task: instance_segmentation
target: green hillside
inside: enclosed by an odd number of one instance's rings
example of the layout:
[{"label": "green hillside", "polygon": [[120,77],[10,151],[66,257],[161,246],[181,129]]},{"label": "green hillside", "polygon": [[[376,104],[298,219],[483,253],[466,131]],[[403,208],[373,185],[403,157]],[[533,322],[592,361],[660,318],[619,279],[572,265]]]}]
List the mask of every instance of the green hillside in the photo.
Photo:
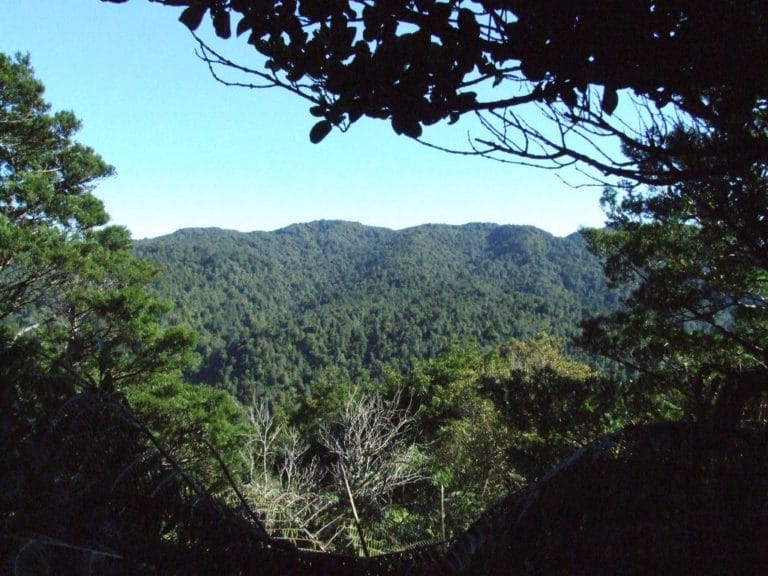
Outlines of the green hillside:
[{"label": "green hillside", "polygon": [[204,361],[190,379],[225,388],[245,399],[268,388],[305,387],[323,370],[334,366],[354,379],[379,371],[386,363],[407,370],[416,359],[432,357],[457,344],[495,345],[512,338],[529,338],[543,331],[566,338],[575,334],[582,316],[612,305],[616,298],[608,292],[597,260],[587,252],[579,234],[560,239],[533,227],[472,224],[462,226],[428,225],[397,231],[335,220],[294,225],[272,232],[243,233],[216,229],[187,229],[159,238],[136,242],[135,253],[157,263],[162,271],[152,289],[177,305],[171,320],[189,325],[201,334],[199,349]]}]

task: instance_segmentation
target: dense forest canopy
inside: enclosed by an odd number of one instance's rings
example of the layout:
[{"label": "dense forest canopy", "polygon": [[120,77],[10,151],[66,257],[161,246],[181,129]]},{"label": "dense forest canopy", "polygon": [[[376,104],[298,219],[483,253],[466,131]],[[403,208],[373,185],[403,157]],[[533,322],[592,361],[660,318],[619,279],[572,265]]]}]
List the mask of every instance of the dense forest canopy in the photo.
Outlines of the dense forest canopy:
[{"label": "dense forest canopy", "polygon": [[429,225],[397,231],[344,222],[325,221],[291,226],[274,232],[242,233],[212,229],[183,230],[169,236],[137,242],[134,253],[157,264],[163,271],[151,287],[156,294],[176,304],[169,318],[191,325],[200,335],[201,366],[190,375],[197,381],[227,389],[246,402],[268,390],[307,389],[320,372],[333,367],[358,382],[367,375],[380,375],[385,365],[405,372],[413,368],[415,360],[435,357],[458,345],[497,346],[512,338],[532,338],[543,332],[566,338],[576,336],[580,320],[616,306],[616,295],[607,290],[598,259],[588,253],[578,234],[559,239],[532,227],[473,224],[463,226]]}]

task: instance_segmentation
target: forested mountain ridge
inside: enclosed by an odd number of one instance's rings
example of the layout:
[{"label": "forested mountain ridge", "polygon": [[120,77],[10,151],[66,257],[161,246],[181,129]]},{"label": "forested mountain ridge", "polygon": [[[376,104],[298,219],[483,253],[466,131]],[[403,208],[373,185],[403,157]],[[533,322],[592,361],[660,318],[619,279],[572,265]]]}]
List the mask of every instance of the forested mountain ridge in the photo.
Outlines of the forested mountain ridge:
[{"label": "forested mountain ridge", "polygon": [[491,224],[425,225],[398,231],[339,221],[319,221],[293,225],[276,231],[244,233],[217,229],[185,229],[164,237],[136,242],[135,253],[158,264],[162,270],[152,289],[175,304],[173,321],[187,324],[199,332],[202,363],[191,379],[226,388],[244,399],[267,388],[308,385],[324,369],[334,366],[356,379],[389,363],[406,370],[415,359],[435,356],[457,343],[498,344],[510,338],[529,338],[543,331],[566,338],[574,334],[582,317],[613,305],[616,297],[607,290],[598,260],[588,253],[579,234],[560,239],[530,226],[504,226]]}]

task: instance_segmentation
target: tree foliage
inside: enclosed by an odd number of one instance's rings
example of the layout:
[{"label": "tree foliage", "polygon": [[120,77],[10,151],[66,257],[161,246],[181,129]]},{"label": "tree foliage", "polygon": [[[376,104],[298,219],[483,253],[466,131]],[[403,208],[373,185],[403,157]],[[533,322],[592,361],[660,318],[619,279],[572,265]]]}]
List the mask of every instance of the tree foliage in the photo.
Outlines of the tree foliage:
[{"label": "tree foliage", "polygon": [[[72,140],[79,124],[70,112],[51,115],[26,59],[1,57],[0,62],[0,331],[2,442],[1,552],[21,571],[99,569],[154,573],[230,573],[503,574],[514,568],[541,573],[683,571],[765,570],[765,432],[676,424],[632,426],[590,444],[591,438],[631,421],[630,400],[588,366],[565,357],[563,343],[545,336],[483,354],[469,350],[436,358],[409,376],[370,384],[381,392],[404,379],[409,396],[362,400],[345,379],[327,380],[299,404],[290,394],[281,412],[297,421],[314,414],[276,456],[280,433],[252,414],[263,482],[253,490],[264,501],[277,494],[293,518],[318,519],[347,502],[360,529],[357,508],[382,527],[388,511],[426,521],[427,533],[459,532],[481,507],[526,484],[453,542],[448,555],[397,555],[371,561],[307,553],[271,536],[229,475],[237,505],[221,506],[181,464],[191,464],[198,476],[217,482],[215,465],[231,460],[244,424],[241,408],[223,394],[152,377],[181,368],[190,338],[185,330],[161,327],[156,318],[165,308],[141,289],[154,271],[128,254],[128,232],[107,227],[103,206],[89,193],[94,182],[112,171],[95,153]],[[240,14],[236,29],[267,59],[263,68],[247,68],[227,60],[201,41],[202,55],[216,75],[223,65],[309,98],[319,119],[309,136],[315,142],[365,116],[389,119],[396,132],[419,138],[424,126],[475,112],[491,137],[474,143],[474,154],[500,154],[556,166],[576,160],[607,174],[629,178],[621,198],[607,191],[610,229],[590,232],[591,247],[606,258],[606,270],[617,285],[630,285],[626,309],[588,325],[587,342],[675,390],[663,396],[698,416],[715,407],[728,424],[737,421],[745,404],[766,391],[766,154],[765,97],[766,15],[759,1],[722,2],[717,10],[703,10],[691,0],[623,3],[550,0],[545,2],[249,2],[238,0],[158,0],[184,8],[180,20],[195,31],[209,12],[218,36],[231,36],[231,14]],[[435,249],[413,232],[406,243],[392,245],[407,273],[379,268],[393,292],[419,284],[419,272],[458,243]],[[183,443],[173,456],[112,390],[125,389],[159,434],[174,439],[206,429],[228,453],[205,460],[195,453],[206,441]],[[314,367],[320,368],[331,347],[317,337],[324,325],[302,325],[300,345]],[[625,157],[586,151],[603,134],[620,139]],[[514,107],[538,104],[552,129],[534,127]],[[638,107],[638,128],[618,114],[623,93]],[[502,234],[493,245],[497,258],[514,253],[516,236]],[[310,289],[310,298],[329,303],[337,293],[332,283]],[[321,431],[301,469],[300,437]],[[326,413],[330,398],[345,399],[336,422]],[[336,497],[309,498],[312,481]],[[540,256],[545,242],[530,233],[524,239]],[[401,342],[394,355],[420,346],[416,338]],[[282,284],[288,293],[304,295],[290,279]],[[551,472],[545,471],[578,446],[579,450]],[[429,287],[441,296],[451,285],[437,282]],[[378,325],[376,335],[397,330]],[[434,497],[440,484],[440,517]],[[490,262],[484,271],[507,269]]]},{"label": "tree foliage", "polygon": [[[374,391],[356,389],[330,414],[300,410],[293,425],[281,422],[264,399],[251,410],[252,431],[247,454],[251,463],[250,472],[243,487],[243,492],[255,508],[260,510],[270,533],[305,548],[368,556],[409,546],[408,535],[397,529],[391,520],[392,512],[405,514],[417,504],[416,487],[425,481],[424,458],[415,439],[415,420],[411,411],[399,407],[400,394],[388,400]],[[347,388],[348,381],[336,380],[336,388]]]},{"label": "tree foliage", "polygon": [[[215,76],[225,83],[250,87],[282,87],[311,102],[310,113],[320,118],[309,137],[317,143],[335,126],[345,129],[364,116],[389,120],[395,132],[419,138],[424,127],[441,121],[454,122],[467,113],[476,113],[486,132],[466,152],[555,167],[576,161],[606,173],[648,183],[670,183],[702,173],[722,174],[741,162],[765,155],[765,144],[751,132],[753,110],[764,105],[768,90],[761,63],[768,58],[768,40],[765,9],[759,0],[730,0],[704,10],[696,0],[592,1],[555,0],[443,2],[432,0],[401,0],[385,2],[295,0],[266,3],[232,0],[151,0],[162,4],[184,8],[179,19],[194,32],[209,16],[218,37],[242,36],[260,55],[251,62],[232,62],[201,40],[201,54]],[[729,133],[729,137],[697,151],[669,146],[670,136],[682,121]],[[633,145],[657,161],[654,167],[623,157],[616,144]],[[604,135],[615,138],[615,150],[596,142]],[[544,127],[526,112],[538,107]],[[708,158],[708,164],[690,162],[700,156]],[[690,161],[682,165],[674,160],[683,156]]]},{"label": "tree foliage", "polygon": [[[25,449],[24,475],[4,474],[0,508],[4,538],[0,538],[0,566],[9,573],[32,574],[56,571],[71,574],[294,574],[310,576],[325,574],[385,576],[443,574],[452,576],[509,574],[509,568],[544,574],[660,572],[674,574],[691,571],[701,574],[765,572],[765,509],[767,473],[764,434],[746,430],[719,431],[680,423],[633,427],[591,443],[526,490],[508,497],[488,511],[469,531],[452,541],[448,552],[428,546],[367,559],[305,551],[268,535],[262,522],[242,505],[226,506],[211,496],[150,439],[145,428],[113,394],[95,392],[83,394],[55,410]],[[20,495],[26,505],[8,513],[7,502]]]},{"label": "tree foliage", "polygon": [[[639,410],[621,392],[622,382],[611,381],[587,365],[568,356],[563,342],[545,334],[529,341],[513,340],[484,353],[470,349],[458,349],[424,363],[405,379],[404,391],[412,396],[420,442],[427,446],[433,487],[444,487],[446,517],[445,523],[448,534],[458,534],[484,510],[506,495],[540,478],[568,454],[603,434],[626,425]],[[425,520],[435,527],[434,510],[439,508],[438,489],[432,488],[423,495]]]},{"label": "tree foliage", "polygon": [[[218,37],[229,38],[233,29],[262,55],[251,64],[231,61],[198,37],[202,56],[216,78],[231,85],[283,87],[313,102],[310,111],[321,119],[309,135],[319,142],[335,126],[345,129],[363,116],[390,120],[395,131],[419,139],[425,126],[476,113],[486,136],[472,139],[466,153],[553,167],[577,163],[599,180],[625,179],[625,188],[648,185],[615,211],[613,225],[629,234],[602,244],[615,280],[628,270],[659,271],[628,300],[631,313],[615,315],[587,336],[595,348],[646,370],[654,362],[657,381],[668,377],[688,400],[672,399],[681,409],[701,416],[715,400],[729,414],[758,393],[765,383],[761,277],[765,274],[766,233],[765,180],[768,152],[765,127],[768,86],[760,64],[768,57],[767,14],[761,1],[730,1],[703,10],[695,0],[466,2],[400,1],[386,3],[293,1],[263,5],[233,0],[157,0],[164,4],[185,7],[180,20],[195,32],[209,14]],[[655,226],[630,231],[626,221],[652,220]],[[698,257],[705,245],[713,257]]]},{"label": "tree foliage", "polygon": [[[252,411],[253,426],[249,448],[251,471],[242,492],[265,514],[265,521],[275,535],[291,540],[306,548],[364,553],[357,531],[362,531],[370,551],[395,550],[416,542],[441,542],[457,537],[486,509],[539,478],[572,451],[629,422],[630,404],[616,393],[620,386],[566,354],[563,341],[543,335],[531,341],[514,340],[483,354],[476,349],[457,349],[420,364],[411,374],[402,375],[391,371],[382,379],[355,386],[341,373],[328,373],[321,384],[297,404],[280,405],[262,400]],[[354,513],[359,519],[355,528]]]},{"label": "tree foliage", "polygon": [[[720,421],[738,421],[745,405],[751,403],[751,418],[756,418],[758,398],[768,390],[768,304],[768,250],[766,156],[757,161],[746,161],[721,177],[704,177],[663,187],[606,189],[603,200],[609,215],[609,228],[587,232],[591,249],[606,258],[605,269],[613,285],[632,287],[622,308],[611,315],[588,322],[583,340],[592,349],[611,356],[641,371],[643,383],[677,390],[670,397],[685,413],[701,418],[716,416]],[[674,136],[694,153],[731,137],[729,133],[717,130],[709,132],[681,128]],[[753,113],[754,138],[765,142],[768,132],[764,110]],[[643,157],[642,153],[629,149],[628,153]]]},{"label": "tree foliage", "polygon": [[388,364],[403,372],[412,368],[418,359],[433,358],[458,343],[475,342],[484,347],[494,346],[512,338],[531,338],[542,331],[566,338],[576,335],[581,318],[611,308],[617,296],[607,291],[598,260],[590,255],[577,235],[558,239],[536,228],[479,224],[460,226],[422,226],[398,232],[343,222],[314,222],[271,232],[243,233],[215,230],[183,230],[169,236],[137,243],[136,254],[157,263],[164,270],[152,286],[158,296],[175,302],[173,317],[190,323],[200,334],[199,351],[204,358],[200,367],[189,375],[196,381],[226,388],[246,403],[265,391],[296,390],[301,398],[312,395],[328,370],[340,370],[355,382],[365,381],[367,372],[378,376]]},{"label": "tree foliage", "polygon": [[95,228],[106,223],[108,218],[101,202],[90,193],[97,181],[113,173],[112,167],[105,163],[93,150],[75,142],[73,138],[81,124],[71,112],[50,113],[50,107],[43,98],[44,87],[34,76],[28,57],[20,56],[13,58],[3,54],[0,60],[0,191],[0,318],[4,319],[45,295],[61,288],[72,268],[94,244],[92,240]]},{"label": "tree foliage", "polygon": [[[655,219],[660,239],[678,259],[696,261],[695,245],[710,242],[722,256],[693,264],[699,272],[668,266],[667,287],[659,276],[646,287],[671,301],[656,306],[656,312],[675,320],[652,320],[648,314],[612,318],[625,326],[625,336],[670,332],[690,350],[698,348],[700,369],[685,369],[698,411],[721,391],[735,369],[744,380],[766,379],[744,371],[762,366],[760,306],[726,304],[723,298],[748,302],[762,293],[748,277],[763,274],[767,244],[764,181],[768,155],[765,120],[768,88],[761,66],[768,55],[767,15],[760,1],[727,1],[704,11],[695,0],[474,2],[399,1],[386,3],[293,1],[263,5],[233,0],[157,0],[161,3],[184,7],[180,20],[195,32],[209,14],[217,36],[227,39],[235,29],[262,57],[252,65],[230,61],[198,37],[203,57],[216,77],[225,83],[255,87],[254,83],[221,75],[226,71],[257,78],[261,85],[285,88],[313,102],[310,112],[322,118],[310,133],[312,141],[320,141],[335,125],[344,129],[364,116],[390,120],[396,132],[419,138],[424,126],[443,121],[456,122],[463,114],[476,113],[488,136],[471,141],[468,152],[552,167],[575,163],[592,168],[592,176],[625,178],[626,186],[646,185],[644,207],[621,204],[625,217]],[[666,258],[662,248],[651,258],[647,248],[614,245],[614,254],[635,250],[636,259]],[[716,286],[706,279],[694,290],[691,276],[713,276],[715,268],[729,286]],[[722,321],[734,312],[753,316],[734,331]],[[676,223],[702,227],[701,239],[693,241],[689,231],[674,232]],[[705,343],[716,332],[720,341],[713,347],[724,359],[704,358],[713,348]],[[686,315],[709,328],[691,332]],[[648,339],[646,350],[657,350],[665,338]],[[712,303],[706,290],[721,291],[720,302]],[[530,103],[542,113],[538,119],[525,112]],[[672,288],[672,278],[681,280],[688,293]],[[615,138],[613,146],[600,142],[605,135]],[[666,306],[676,311],[671,315],[657,309]],[[726,258],[731,246],[739,256]],[[620,256],[610,265],[616,271]],[[647,267],[635,261],[630,268]],[[623,355],[620,345],[612,355]],[[642,230],[647,241],[651,228]],[[609,351],[605,342],[596,348]]]},{"label": "tree foliage", "polygon": [[[83,392],[123,390],[161,374],[177,372],[192,360],[193,334],[186,328],[161,326],[160,317],[168,307],[142,289],[155,275],[155,267],[132,256],[130,235],[124,228],[105,225],[109,219],[101,202],[91,192],[98,181],[112,173],[112,169],[91,149],[74,140],[80,124],[72,112],[52,112],[43,97],[44,87],[35,77],[28,57],[0,55],[0,432],[0,466],[11,478],[23,472],[31,441],[52,413]],[[23,494],[13,491],[9,497],[11,515],[23,502]]]},{"label": "tree foliage", "polygon": [[243,447],[252,433],[245,408],[226,392],[205,386],[185,384],[177,375],[154,378],[126,389],[126,399],[138,418],[146,425],[171,452],[178,463],[212,492],[221,492],[230,485],[221,465],[235,478],[241,478],[246,472],[246,464],[243,454]]}]

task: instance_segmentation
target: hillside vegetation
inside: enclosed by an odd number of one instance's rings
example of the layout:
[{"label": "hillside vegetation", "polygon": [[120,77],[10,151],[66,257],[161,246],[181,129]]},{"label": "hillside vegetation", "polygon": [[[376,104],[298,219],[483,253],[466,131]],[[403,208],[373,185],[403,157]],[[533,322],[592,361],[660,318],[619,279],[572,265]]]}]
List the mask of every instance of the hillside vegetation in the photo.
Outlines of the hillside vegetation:
[{"label": "hillside vegetation", "polygon": [[162,271],[151,290],[176,304],[170,321],[190,326],[200,334],[199,350],[203,362],[188,376],[194,381],[223,387],[246,401],[266,390],[308,387],[320,372],[332,366],[354,380],[379,373],[388,364],[402,371],[412,368],[415,360],[434,357],[456,345],[476,344],[485,347],[500,344],[512,338],[531,338],[542,332],[561,337],[573,337],[583,316],[607,310],[615,303],[615,296],[607,290],[598,260],[587,251],[579,234],[560,239],[533,227],[472,224],[462,226],[428,225],[397,231],[336,220],[293,225],[273,232],[242,233],[217,229],[185,229],[164,237],[136,242],[135,253],[158,264]]}]

